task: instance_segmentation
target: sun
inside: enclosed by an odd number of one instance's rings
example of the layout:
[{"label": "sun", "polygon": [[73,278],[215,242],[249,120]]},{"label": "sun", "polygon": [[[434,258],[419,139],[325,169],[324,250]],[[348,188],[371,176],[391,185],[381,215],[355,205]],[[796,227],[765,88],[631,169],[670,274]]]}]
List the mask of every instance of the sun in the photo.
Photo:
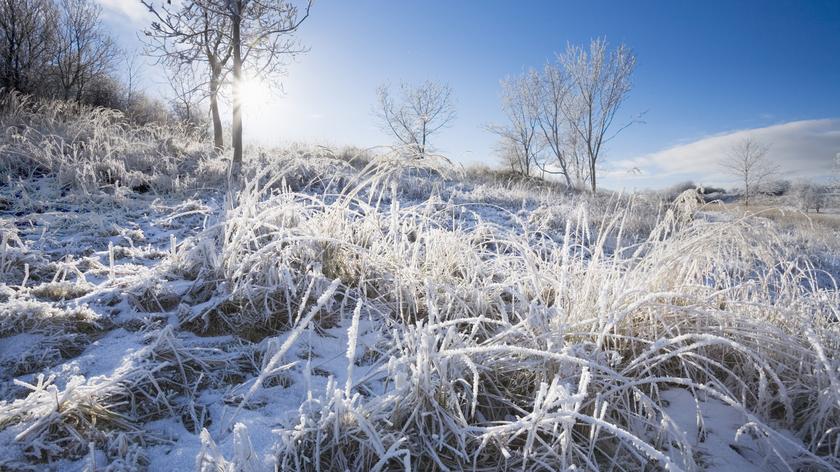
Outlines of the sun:
[{"label": "sun", "polygon": [[268,85],[259,79],[247,78],[241,81],[240,93],[243,107],[252,110],[264,109],[274,98]]}]

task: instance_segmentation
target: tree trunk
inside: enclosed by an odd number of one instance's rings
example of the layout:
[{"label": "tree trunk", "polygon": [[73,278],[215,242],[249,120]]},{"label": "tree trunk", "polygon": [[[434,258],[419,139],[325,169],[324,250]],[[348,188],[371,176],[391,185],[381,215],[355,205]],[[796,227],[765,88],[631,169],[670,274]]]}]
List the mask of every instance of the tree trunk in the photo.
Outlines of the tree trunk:
[{"label": "tree trunk", "polygon": [[573,188],[572,182],[569,173],[568,167],[566,167],[563,174],[565,178],[567,187],[569,190]]},{"label": "tree trunk", "polygon": [[241,91],[242,69],[241,46],[240,30],[241,24],[241,4],[237,1],[234,3],[236,10],[232,16],[233,78],[233,116],[232,133],[233,155],[230,172],[230,184],[234,185],[233,189],[237,189],[241,171],[243,155],[242,128],[241,101]]},{"label": "tree trunk", "polygon": [[422,127],[422,143],[420,149],[420,156],[421,158],[425,158],[426,145],[426,134],[427,136],[426,129],[427,124],[424,120]]},{"label": "tree trunk", "polygon": [[223,131],[218,102],[218,96],[220,72],[214,70],[212,73],[210,87],[211,87],[210,96],[210,107],[213,126],[214,148],[217,152],[221,152],[224,148]]},{"label": "tree trunk", "polygon": [[590,174],[591,190],[593,194],[597,191],[596,179],[595,164],[594,160],[590,160]]},{"label": "tree trunk", "polygon": [[749,206],[750,188],[748,183],[745,183],[745,192],[744,196],[745,202],[745,206],[747,207]]}]

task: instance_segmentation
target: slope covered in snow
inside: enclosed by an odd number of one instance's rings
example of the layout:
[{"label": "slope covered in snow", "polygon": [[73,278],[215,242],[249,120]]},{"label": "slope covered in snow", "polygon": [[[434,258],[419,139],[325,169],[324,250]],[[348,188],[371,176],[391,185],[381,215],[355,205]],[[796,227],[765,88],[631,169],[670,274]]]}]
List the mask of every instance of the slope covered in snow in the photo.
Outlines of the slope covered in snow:
[{"label": "slope covered in snow", "polygon": [[[3,156],[41,156],[42,171],[27,174],[22,163],[4,162],[0,258],[0,469],[21,470],[552,470],[833,470],[840,467],[840,333],[838,326],[840,295],[833,283],[836,241],[782,229],[772,222],[754,218],[708,218],[691,190],[672,202],[650,196],[578,195],[549,184],[518,180],[496,173],[404,158],[397,152],[378,156],[340,155],[321,149],[293,149],[250,155],[246,186],[234,199],[216,190],[224,161],[177,133],[164,150],[153,145],[155,130],[120,137],[123,154],[81,156],[75,168],[63,167],[59,157],[37,155],[35,142]],[[44,129],[104,127],[81,113],[45,118],[24,108],[9,116]],[[89,151],[121,132],[118,126],[111,134],[89,133]],[[147,153],[162,153],[165,166],[157,167]]]}]

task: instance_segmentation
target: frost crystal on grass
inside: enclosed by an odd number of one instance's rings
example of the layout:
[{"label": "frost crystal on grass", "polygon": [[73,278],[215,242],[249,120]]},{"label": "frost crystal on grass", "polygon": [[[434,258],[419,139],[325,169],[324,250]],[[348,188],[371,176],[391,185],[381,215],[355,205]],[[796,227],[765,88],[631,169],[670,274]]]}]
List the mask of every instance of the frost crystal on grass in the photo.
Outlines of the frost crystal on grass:
[{"label": "frost crystal on grass", "polygon": [[[443,159],[415,159],[398,149],[357,155],[301,146],[249,156],[244,170],[248,181],[235,200],[209,188],[222,181],[225,162],[182,131],[124,126],[119,116],[82,107],[55,112],[45,103],[5,104],[14,108],[1,119],[16,157],[1,164],[14,181],[0,188],[0,196],[11,205],[0,224],[0,469],[91,465],[112,470],[581,470],[699,470],[716,467],[835,470],[840,466],[840,353],[837,235],[754,217],[720,216],[720,210],[701,203],[694,189],[662,199],[654,195],[574,194],[547,183],[511,179],[487,169],[456,170]],[[85,149],[60,136],[86,136]],[[154,198],[141,191],[141,183],[155,191]],[[40,175],[24,172],[37,164]]]}]

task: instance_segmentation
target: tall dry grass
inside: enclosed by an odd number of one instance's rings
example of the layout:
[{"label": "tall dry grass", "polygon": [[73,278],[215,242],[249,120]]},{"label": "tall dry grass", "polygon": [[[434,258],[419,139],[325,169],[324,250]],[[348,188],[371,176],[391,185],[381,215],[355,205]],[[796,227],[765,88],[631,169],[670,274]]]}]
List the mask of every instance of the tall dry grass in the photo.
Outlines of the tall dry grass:
[{"label": "tall dry grass", "polygon": [[[670,204],[640,196],[576,195],[559,188],[465,172],[442,159],[418,160],[397,150],[358,159],[317,147],[249,153],[248,182],[201,231],[175,242],[145,282],[123,288],[135,307],[167,314],[143,327],[142,346],[126,355],[114,373],[90,378],[36,377],[0,402],[0,440],[17,446],[0,467],[33,468],[67,458],[94,462],[96,450],[105,451],[113,470],[138,470],[148,465],[147,448],[174,440],[149,434],[148,424],[171,417],[201,439],[195,466],[201,470],[261,470],[267,452],[280,470],[701,470],[707,463],[693,438],[670,416],[665,391],[679,389],[695,396],[700,435],[716,434],[703,424],[703,404],[718,401],[743,417],[738,439],[793,470],[837,470],[840,466],[840,300],[832,267],[822,265],[824,246],[791,246],[791,234],[773,223],[748,216],[721,222],[706,218],[695,193],[687,191]],[[77,195],[133,187],[135,192],[193,192],[223,177],[224,159],[208,154],[194,139],[178,130],[130,126],[113,112],[6,95],[3,104],[3,171],[8,177],[4,192],[42,195],[60,188]],[[74,329],[74,318],[103,330],[102,316],[62,305],[62,300],[31,302],[26,273],[55,279],[60,272],[4,224],[0,271],[6,285],[1,336]],[[273,450],[256,450],[242,412],[278,408],[263,391],[296,382],[310,386],[311,366],[292,357],[304,339],[346,329],[344,383],[330,377],[324,388],[310,389],[291,419],[277,425]],[[149,303],[165,283],[187,281],[189,288],[176,304]],[[211,211],[199,202],[173,206],[173,218]],[[360,322],[371,322],[375,343],[361,341]],[[8,200],[12,211],[31,211],[31,204]],[[208,404],[204,392],[215,392],[219,403]],[[120,204],[137,200],[126,190]]]},{"label": "tall dry grass", "polygon": [[741,433],[752,437],[762,451],[793,467],[838,468],[840,389],[838,366],[840,299],[836,288],[814,282],[819,271],[806,256],[792,251],[772,225],[748,218],[719,223],[696,217],[701,205],[693,190],[685,193],[654,223],[641,243],[625,234],[634,207],[618,205],[594,227],[584,206],[552,230],[496,225],[468,206],[434,200],[403,207],[398,196],[399,183],[391,186],[391,199],[378,183],[386,180],[380,168],[346,193],[329,197],[295,192],[283,187],[251,185],[184,257],[187,272],[224,282],[223,308],[192,313],[187,321],[204,320],[198,329],[264,333],[301,328],[303,308],[292,300],[317,300],[311,320],[323,327],[336,326],[358,305],[381,321],[385,349],[378,362],[379,385],[367,378],[344,389],[331,383],[284,433],[278,460],[289,470],[378,469],[409,467],[425,470],[568,469],[642,469],[652,462],[669,469],[693,470],[700,468],[693,441],[669,418],[662,391],[685,388],[701,401],[716,399],[745,416]]}]

